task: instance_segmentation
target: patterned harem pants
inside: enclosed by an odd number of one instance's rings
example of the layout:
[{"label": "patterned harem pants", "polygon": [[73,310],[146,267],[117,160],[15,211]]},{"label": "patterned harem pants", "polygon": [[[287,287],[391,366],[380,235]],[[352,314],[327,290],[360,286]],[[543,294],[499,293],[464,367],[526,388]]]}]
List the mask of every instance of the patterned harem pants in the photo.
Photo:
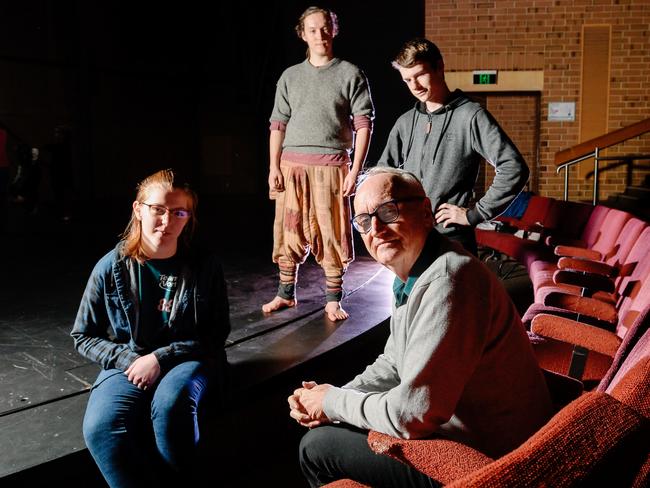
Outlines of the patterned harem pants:
[{"label": "patterned harem pants", "polygon": [[311,250],[318,264],[323,268],[325,275],[327,301],[340,301],[343,294],[343,275],[348,265],[354,258],[350,217],[350,207],[349,198],[342,195],[344,180],[349,171],[348,165],[332,166],[304,165],[282,160],[281,166],[284,182],[285,191],[274,193],[276,204],[274,227],[273,261],[279,265],[280,279],[278,296],[287,299],[294,299],[298,265],[303,263]]}]

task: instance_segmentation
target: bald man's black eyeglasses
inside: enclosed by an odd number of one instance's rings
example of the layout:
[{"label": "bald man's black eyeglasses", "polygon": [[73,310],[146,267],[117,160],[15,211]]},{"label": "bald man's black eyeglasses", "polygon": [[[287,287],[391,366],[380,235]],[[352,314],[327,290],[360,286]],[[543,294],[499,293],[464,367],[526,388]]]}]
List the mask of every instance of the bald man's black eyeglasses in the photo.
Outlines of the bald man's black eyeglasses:
[{"label": "bald man's black eyeglasses", "polygon": [[394,222],[399,218],[399,203],[422,200],[425,198],[420,196],[421,197],[412,197],[390,200],[381,204],[371,213],[364,213],[356,215],[352,220],[353,227],[360,233],[365,234],[371,230],[372,224],[372,217],[377,217],[381,223],[388,224]]}]

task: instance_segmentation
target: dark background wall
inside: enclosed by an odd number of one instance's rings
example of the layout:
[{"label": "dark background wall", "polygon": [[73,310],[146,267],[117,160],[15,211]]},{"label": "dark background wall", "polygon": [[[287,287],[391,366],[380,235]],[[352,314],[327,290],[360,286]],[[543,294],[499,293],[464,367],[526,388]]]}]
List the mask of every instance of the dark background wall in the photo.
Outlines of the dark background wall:
[{"label": "dark background wall", "polygon": [[[297,19],[310,2],[270,1],[261,5],[245,2],[190,2],[168,6],[157,2],[101,2],[29,0],[16,1],[0,0],[0,121],[16,140],[40,147],[52,141],[56,124],[68,124],[72,130],[75,201],[131,199],[135,183],[145,175],[163,167],[177,167],[193,174],[203,197],[247,196],[254,199],[265,197],[268,165],[268,123],[277,78],[286,67],[304,60],[304,44],[292,31]],[[378,159],[393,121],[413,102],[389,62],[403,41],[424,32],[424,1],[407,1],[387,12],[372,1],[332,1],[321,4],[339,13],[341,32],[335,43],[336,54],[361,66],[369,78],[376,109],[376,125],[368,161]],[[41,190],[41,198],[46,201],[51,195],[46,165]]]}]

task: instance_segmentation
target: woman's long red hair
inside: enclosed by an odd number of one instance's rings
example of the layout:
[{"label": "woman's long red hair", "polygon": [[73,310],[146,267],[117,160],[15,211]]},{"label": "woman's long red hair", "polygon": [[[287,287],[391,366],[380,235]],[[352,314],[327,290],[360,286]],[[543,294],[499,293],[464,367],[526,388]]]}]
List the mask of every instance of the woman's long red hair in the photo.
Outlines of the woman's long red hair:
[{"label": "woman's long red hair", "polygon": [[[143,203],[149,196],[153,188],[160,188],[165,191],[169,191],[180,190],[186,193],[188,198],[190,214],[190,220],[186,225],[179,239],[179,245],[189,248],[191,241],[197,222],[195,212],[198,201],[198,197],[196,195],[187,184],[175,184],[175,175],[172,169],[166,169],[157,172],[147,177],[137,185],[137,193],[136,200]],[[141,223],[136,217],[134,209],[130,220],[122,236],[123,242],[121,253],[124,256],[133,258],[141,262],[147,261],[148,257],[144,252],[141,243]]]}]

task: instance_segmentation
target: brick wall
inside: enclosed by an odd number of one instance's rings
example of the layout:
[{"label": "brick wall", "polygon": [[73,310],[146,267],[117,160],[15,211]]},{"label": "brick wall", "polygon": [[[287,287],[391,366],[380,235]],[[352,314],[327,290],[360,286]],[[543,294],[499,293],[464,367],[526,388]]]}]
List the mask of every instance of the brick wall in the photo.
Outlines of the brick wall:
[{"label": "brick wall", "polygon": [[[538,111],[538,95],[514,94],[507,95],[500,94],[487,96],[487,109],[492,113],[509,136],[514,142],[530,166],[531,172],[529,183],[529,189],[538,192],[538,175],[535,163],[537,156],[537,138],[539,121],[535,115]],[[490,185],[494,173],[492,169],[488,168],[488,179]]]},{"label": "brick wall", "polygon": [[[553,160],[556,152],[579,143],[581,68],[581,27],[586,24],[612,24],[608,132],[650,117],[650,36],[647,31],[650,20],[650,2],[645,0],[516,0],[470,1],[426,0],[425,17],[425,34],[442,50],[447,71],[463,71],[479,69],[516,70],[544,70],[544,91],[540,94],[541,118],[539,136],[539,157],[535,171],[539,192],[545,196],[561,197],[563,193],[563,176],[556,174]],[[601,173],[600,196],[602,200],[612,193],[623,191],[626,181],[626,167],[620,167]],[[547,122],[548,102],[576,102],[576,122]],[[636,153],[650,153],[650,133],[602,153],[606,155]],[[592,180],[585,181],[575,176],[576,171],[571,171],[570,200],[591,199]],[[634,173],[634,183],[638,184],[650,171],[637,168]]]},{"label": "brick wall", "polygon": [[[470,93],[471,97],[489,110],[516,145],[530,166],[531,172],[528,189],[538,193],[538,177],[535,163],[537,156],[537,142],[539,121],[536,115],[538,111],[539,96],[535,94],[520,94],[496,93],[490,94]],[[479,174],[475,187],[476,198],[480,198],[491,184],[495,173],[493,168],[486,164]]]}]

